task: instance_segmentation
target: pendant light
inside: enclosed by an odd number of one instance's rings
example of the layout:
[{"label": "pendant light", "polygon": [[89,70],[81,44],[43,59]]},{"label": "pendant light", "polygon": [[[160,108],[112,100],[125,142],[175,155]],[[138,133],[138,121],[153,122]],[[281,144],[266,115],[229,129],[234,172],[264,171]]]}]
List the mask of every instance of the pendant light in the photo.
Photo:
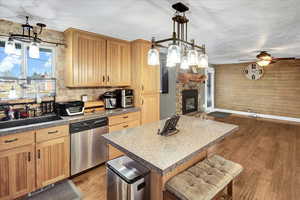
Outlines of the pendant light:
[{"label": "pendant light", "polygon": [[207,54],[203,53],[199,55],[199,62],[198,67],[201,68],[208,68],[208,58]]},{"label": "pendant light", "polygon": [[4,48],[5,53],[9,55],[15,53],[16,49],[15,48],[15,43],[12,38],[9,38],[7,42],[6,40],[5,46],[5,50]]},{"label": "pendant light", "polygon": [[186,70],[184,69],[189,69],[189,65],[187,53],[186,48],[183,53],[183,56],[182,56],[180,68]]},{"label": "pendant light", "polygon": [[262,60],[258,60],[256,63],[260,66],[263,67],[268,66],[271,62],[271,60],[266,60],[260,59]]},{"label": "pendant light", "polygon": [[38,59],[40,56],[39,47],[38,43],[34,41],[34,43],[33,41],[29,47],[29,56],[32,58]]},{"label": "pendant light", "polygon": [[[195,44],[194,40],[188,42],[188,26],[189,20],[186,16],[186,12],[190,10],[187,6],[180,2],[179,2],[172,5],[172,8],[175,9],[175,13],[172,18],[173,26],[173,32],[172,37],[156,41],[152,40],[152,46],[148,53],[148,64],[151,65],[156,64],[155,60],[158,53],[154,51],[154,47],[167,48],[167,66],[170,67],[176,66],[176,64],[182,64],[181,68],[188,68],[189,65],[199,65],[199,59],[198,50],[205,51],[205,45],[200,46]],[[181,47],[187,48],[191,49],[187,52],[181,51]],[[168,43],[171,42],[168,46],[162,44],[164,43]],[[184,61],[184,64],[180,63]]]},{"label": "pendant light", "polygon": [[180,55],[181,51],[180,48],[174,41],[168,48],[168,54],[170,61],[170,62],[175,63],[175,64],[180,63],[181,57],[181,53]]},{"label": "pendant light", "polygon": [[167,59],[166,66],[169,67],[175,67],[176,65],[175,61],[174,63],[170,56],[171,55],[167,54]]},{"label": "pendant light", "polygon": [[154,66],[159,65],[159,53],[157,49],[156,50],[153,44],[155,41],[154,37],[153,39],[152,37],[152,43],[151,47],[148,52],[148,65]]}]

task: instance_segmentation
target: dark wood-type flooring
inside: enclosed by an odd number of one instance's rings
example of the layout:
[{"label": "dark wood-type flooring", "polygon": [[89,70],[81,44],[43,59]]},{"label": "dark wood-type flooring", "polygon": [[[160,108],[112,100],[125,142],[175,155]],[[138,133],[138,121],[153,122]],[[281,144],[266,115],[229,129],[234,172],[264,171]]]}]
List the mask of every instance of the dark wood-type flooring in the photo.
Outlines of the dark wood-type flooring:
[{"label": "dark wood-type flooring", "polygon": [[[234,184],[234,200],[300,200],[300,126],[286,124],[233,116],[216,120],[220,121],[240,125],[239,131],[213,147],[209,149],[209,154],[216,153],[224,157],[240,164],[244,167],[244,171]],[[105,169],[104,165],[77,177],[73,178],[74,183],[81,189],[87,200],[106,200]]]}]

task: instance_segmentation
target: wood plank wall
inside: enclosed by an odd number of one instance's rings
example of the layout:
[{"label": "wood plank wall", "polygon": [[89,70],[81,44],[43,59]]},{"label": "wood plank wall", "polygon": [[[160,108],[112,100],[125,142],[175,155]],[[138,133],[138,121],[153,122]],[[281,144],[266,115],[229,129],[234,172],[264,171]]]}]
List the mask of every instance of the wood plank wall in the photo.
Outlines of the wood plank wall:
[{"label": "wood plank wall", "polygon": [[281,61],[265,67],[265,75],[259,80],[255,81],[247,79],[242,73],[242,69],[248,64],[228,64],[216,65],[215,86],[215,107],[217,108],[248,112],[249,111],[261,114],[265,114],[290,117],[300,118],[300,59],[293,61]]}]

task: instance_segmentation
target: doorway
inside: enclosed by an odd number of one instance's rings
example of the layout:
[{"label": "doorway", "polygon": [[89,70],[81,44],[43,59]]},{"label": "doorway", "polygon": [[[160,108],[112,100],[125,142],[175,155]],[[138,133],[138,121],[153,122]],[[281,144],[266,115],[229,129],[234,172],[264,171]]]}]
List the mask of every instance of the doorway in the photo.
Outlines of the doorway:
[{"label": "doorway", "polygon": [[205,105],[204,103],[205,112],[213,112],[214,108],[214,86],[215,76],[215,72],[214,68],[210,67],[206,69],[205,70],[205,74],[207,78],[207,80],[205,82]]}]

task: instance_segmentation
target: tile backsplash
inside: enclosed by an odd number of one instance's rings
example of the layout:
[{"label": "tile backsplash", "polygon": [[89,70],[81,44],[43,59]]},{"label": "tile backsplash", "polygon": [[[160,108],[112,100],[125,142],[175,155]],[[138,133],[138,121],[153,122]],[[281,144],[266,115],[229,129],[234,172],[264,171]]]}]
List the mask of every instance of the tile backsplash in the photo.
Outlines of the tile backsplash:
[{"label": "tile backsplash", "polygon": [[[65,64],[65,48],[68,47],[60,46],[55,47],[55,78],[57,79],[56,84],[56,100],[59,101],[80,100],[82,95],[88,95],[88,100],[98,100],[99,96],[105,92],[115,88],[67,88],[64,83],[65,71],[64,72]],[[5,20],[0,20],[0,34],[6,35],[11,32],[17,33],[21,33],[22,30],[20,24]],[[64,36],[63,32],[46,29],[41,36],[42,39],[50,41],[55,41],[64,42]],[[5,88],[0,88],[3,89]]]}]

